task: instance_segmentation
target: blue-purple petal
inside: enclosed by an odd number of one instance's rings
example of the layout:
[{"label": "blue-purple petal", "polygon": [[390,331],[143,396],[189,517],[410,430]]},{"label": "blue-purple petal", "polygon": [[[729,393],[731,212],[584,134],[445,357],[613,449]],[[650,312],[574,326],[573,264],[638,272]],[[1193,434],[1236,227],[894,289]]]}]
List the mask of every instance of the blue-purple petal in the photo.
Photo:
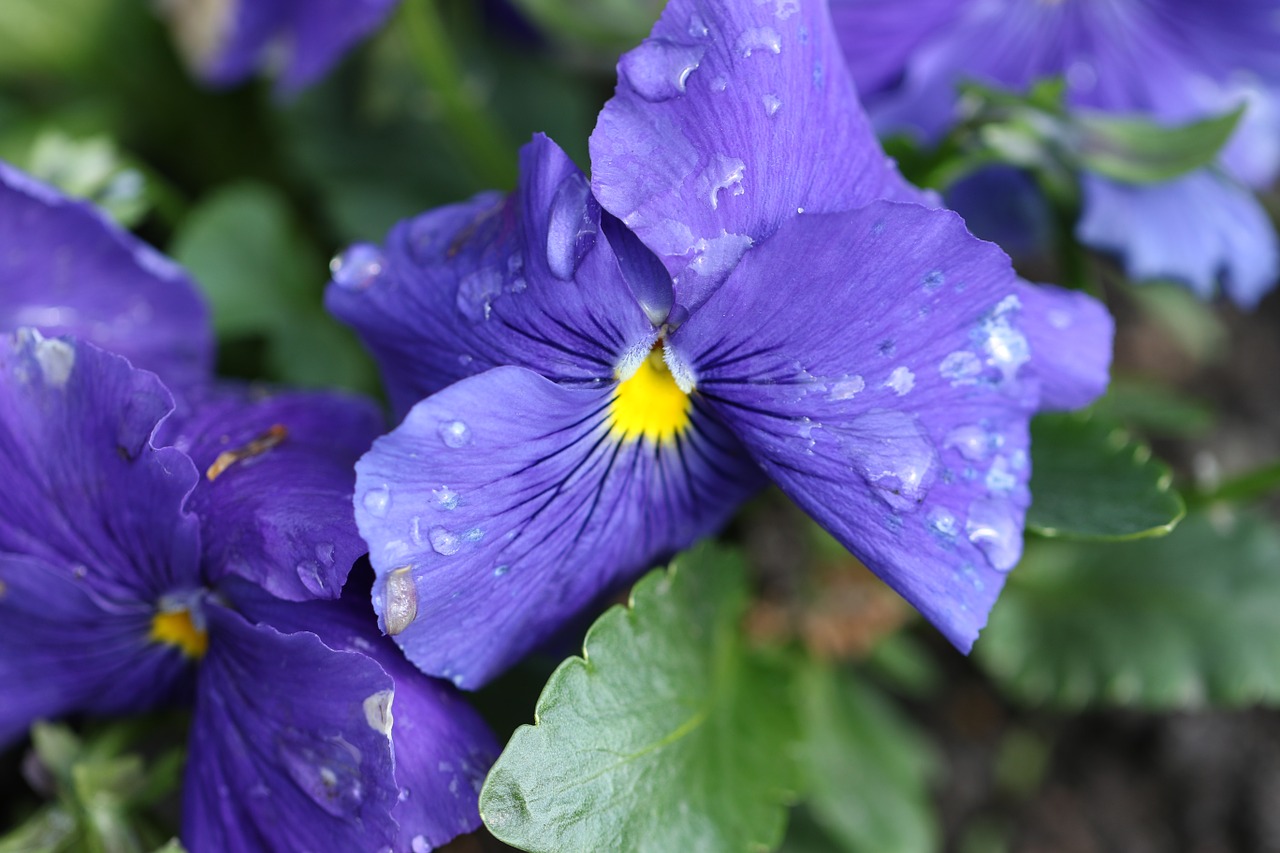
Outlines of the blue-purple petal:
[{"label": "blue-purple petal", "polygon": [[[1047,375],[1070,353],[1038,354],[1027,315],[1043,309],[1040,299],[1024,305],[1022,288],[1002,251],[972,238],[954,214],[881,201],[853,213],[797,217],[746,258],[715,296],[673,336],[669,345],[696,373],[697,392],[732,427],[766,471],[792,498],[934,623],[957,647],[968,650],[1021,550],[1023,523],[1029,497],[1028,425]],[[1105,344],[1081,339],[1080,347]]]},{"label": "blue-purple petal", "polygon": [[567,385],[593,386],[609,380],[627,352],[651,344],[656,332],[623,276],[608,241],[599,236],[600,211],[581,172],[554,142],[540,135],[522,149],[520,186],[510,198],[487,192],[465,203],[433,210],[395,226],[382,250],[365,245],[355,247],[339,261],[325,299],[329,310],[355,330],[378,361],[395,410],[400,417],[418,400],[464,377],[501,365],[521,365]]},{"label": "blue-purple petal", "polygon": [[263,393],[253,387],[227,386],[203,390],[164,431],[166,439],[190,456],[202,474],[188,506],[200,517],[204,543],[203,563],[206,580],[213,583],[230,573],[249,579],[278,597],[294,600],[338,597],[352,564],[367,550],[357,531],[351,509],[355,462],[383,429],[383,417],[369,401],[335,393]]},{"label": "blue-purple petal", "polygon": [[663,260],[676,282],[676,302],[693,311],[719,284],[745,253],[801,209],[814,212],[850,209],[881,197],[925,202],[926,196],[905,184],[879,146],[860,107],[822,2],[741,3],[728,0],[675,0],[669,3],[649,39],[619,60],[617,92],[602,111],[591,139],[592,186],[601,204],[633,230]]},{"label": "blue-purple petal", "polygon": [[68,197],[0,161],[0,278],[6,283],[0,291],[0,333],[25,326],[36,327],[49,336],[71,334],[128,358],[135,366],[155,372],[177,390],[205,380],[212,372],[213,341],[206,303],[182,269],[116,225],[88,203]]},{"label": "blue-purple petal", "polygon": [[1020,281],[1016,293],[1021,303],[1020,328],[1027,340],[1034,358],[1034,369],[1040,384],[1040,409],[1045,410],[1072,410],[1087,406],[1104,393],[1109,383],[1114,334],[1114,320],[1102,303],[1086,294],[1049,285],[1038,285]]},{"label": "blue-purple petal", "polygon": [[1280,279],[1280,247],[1275,229],[1262,206],[1252,194],[1229,179],[1206,169],[1157,185],[1137,186],[1121,184],[1086,174],[1084,181],[1084,210],[1076,229],[1079,240],[1095,248],[1120,254],[1128,275],[1135,280],[1170,279],[1185,283],[1204,299],[1213,296],[1219,284],[1240,306],[1253,307]]},{"label": "blue-purple petal", "polygon": [[365,655],[332,650],[311,633],[284,634],[266,625],[253,625],[234,612],[215,605],[208,608],[210,649],[200,668],[184,790],[182,841],[190,853],[219,853],[234,850],[378,850],[396,843],[398,830],[390,814],[398,799],[391,741],[376,710],[393,689],[393,679]]},{"label": "blue-purple petal", "polygon": [[30,328],[0,339],[0,469],[6,472],[5,488],[0,491],[0,551],[31,556],[85,585],[105,601],[154,602],[160,595],[199,587],[199,521],[183,507],[198,477],[189,457],[175,448],[155,448],[150,440],[157,423],[172,409],[172,398],[154,374],[131,367],[123,358],[71,338],[47,338]]},{"label": "blue-purple petal", "polygon": [[373,600],[383,624],[419,668],[469,689],[480,686],[548,638],[565,623],[644,570],[720,526],[741,501],[761,484],[760,475],[738,444],[708,412],[694,412],[691,426],[678,441],[656,447],[647,440],[621,440],[612,435],[607,415],[614,388],[591,390],[561,387],[523,368],[505,367],[467,379],[420,403],[394,432],[379,440],[357,467],[356,515],[377,575]]}]

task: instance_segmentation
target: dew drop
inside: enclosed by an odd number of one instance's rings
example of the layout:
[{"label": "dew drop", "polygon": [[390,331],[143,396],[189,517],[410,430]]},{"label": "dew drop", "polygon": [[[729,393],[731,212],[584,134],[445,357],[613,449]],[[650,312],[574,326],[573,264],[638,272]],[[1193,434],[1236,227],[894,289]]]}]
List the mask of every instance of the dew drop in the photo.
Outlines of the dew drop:
[{"label": "dew drop", "polygon": [[708,200],[713,209],[718,209],[721,191],[728,191],[731,196],[742,196],[745,190],[742,183],[745,171],[745,163],[740,159],[718,154],[713,157],[711,162],[701,174],[698,179],[699,194]]},{"label": "dew drop", "polygon": [[776,30],[768,27],[746,29],[739,37],[736,44],[737,51],[744,58],[750,57],[755,52],[765,50],[772,54],[779,54],[781,50],[781,40]]},{"label": "dew drop", "polygon": [[939,366],[939,372],[942,377],[950,381],[953,386],[975,384],[983,368],[981,360],[972,352],[962,350],[950,353],[943,360]]},{"label": "dew drop", "polygon": [[365,510],[375,517],[382,518],[386,516],[390,506],[390,490],[385,486],[372,488],[365,492],[362,498],[362,503]]},{"label": "dew drop", "polygon": [[393,689],[387,689],[375,693],[365,698],[362,704],[366,722],[373,730],[390,737],[393,726],[392,704],[394,697]]},{"label": "dew drop", "polygon": [[690,261],[689,266],[697,275],[713,279],[720,279],[736,266],[738,262],[754,242],[749,235],[731,234],[722,229],[720,236],[709,239],[699,238],[692,247],[695,252],[694,258]]},{"label": "dew drop", "polygon": [[699,66],[705,50],[702,45],[682,45],[664,39],[654,38],[644,42],[638,47],[623,55],[619,63],[620,72],[642,98],[651,102],[661,102],[677,97],[685,92],[688,78]]},{"label": "dew drop", "polygon": [[584,176],[575,171],[567,176],[558,187],[554,196],[548,224],[546,255],[548,266],[554,276],[563,281],[571,281],[581,259],[594,244],[597,227],[592,215],[590,188]]},{"label": "dew drop", "polygon": [[459,420],[453,420],[439,424],[438,432],[444,444],[450,448],[459,449],[470,444],[472,438],[470,428],[463,422]]},{"label": "dew drop", "polygon": [[915,417],[903,412],[884,410],[874,410],[853,420],[846,429],[853,464],[881,500],[896,510],[915,511],[931,487],[938,467],[936,449]]},{"label": "dew drop", "polygon": [[419,835],[413,838],[411,842],[411,849],[412,853],[431,853],[433,848],[428,841],[425,836]]},{"label": "dew drop", "polygon": [[983,552],[991,566],[998,571],[1007,572],[1015,566],[1021,555],[1022,541],[1021,532],[1009,504],[1005,501],[981,500],[970,504],[966,529],[968,539]]},{"label": "dew drop", "polygon": [[915,377],[913,372],[905,366],[898,366],[891,373],[887,380],[885,381],[884,386],[893,390],[898,396],[902,396],[908,393],[914,388],[915,382]]},{"label": "dew drop", "polygon": [[999,496],[1009,495],[1018,485],[1018,479],[1010,469],[1010,461],[1003,456],[996,456],[985,478],[985,484],[989,493]]},{"label": "dew drop", "polygon": [[459,496],[457,492],[447,486],[443,485],[438,489],[434,489],[432,493],[439,508],[447,511],[451,511],[457,508],[459,501]]},{"label": "dew drop", "polygon": [[437,553],[443,556],[452,556],[460,550],[463,541],[455,534],[441,526],[433,526],[429,532],[429,539],[432,549]]},{"label": "dew drop", "polygon": [[484,537],[484,531],[477,526],[466,531],[463,536],[464,539],[469,542],[480,542]]},{"label": "dew drop", "polygon": [[471,321],[480,322],[489,319],[492,309],[492,302],[503,293],[503,281],[501,273],[494,269],[486,267],[463,277],[458,284],[455,301],[458,310]]},{"label": "dew drop", "polygon": [[334,283],[347,290],[362,291],[366,290],[374,284],[383,271],[385,263],[384,256],[378,247],[369,243],[355,243],[330,261],[330,270]]},{"label": "dew drop", "polygon": [[326,566],[332,566],[335,560],[336,550],[336,546],[332,543],[318,543],[315,547],[315,554],[322,565]]},{"label": "dew drop", "polygon": [[842,378],[832,384],[829,399],[833,401],[849,400],[865,389],[865,381],[859,374]]},{"label": "dew drop", "polygon": [[504,564],[496,567],[493,571],[494,577],[501,577],[505,575],[510,569],[509,565]]},{"label": "dew drop", "polygon": [[710,87],[713,92],[723,92],[726,90],[728,83],[727,79],[723,76],[717,76],[710,82]]},{"label": "dew drop", "polygon": [[308,592],[317,597],[329,598],[333,596],[329,587],[327,574],[318,562],[308,560],[299,563],[296,567],[296,572],[299,579]]},{"label": "dew drop", "polygon": [[765,94],[762,99],[766,115],[771,116],[775,115],[782,105],[782,100],[773,94]]},{"label": "dew drop", "polygon": [[417,618],[417,595],[416,584],[412,575],[410,565],[393,570],[388,574],[384,590],[383,617],[386,635],[394,636],[402,632]]},{"label": "dew drop", "polygon": [[363,777],[360,770],[361,758],[360,751],[339,736],[327,739],[293,730],[286,730],[277,737],[277,755],[279,762],[298,787],[303,791],[324,811],[337,818],[349,819],[359,812],[364,799]]},{"label": "dew drop", "polygon": [[690,36],[694,38],[705,38],[709,33],[709,27],[700,15],[695,12],[690,18],[688,24],[687,31]]},{"label": "dew drop", "polygon": [[984,459],[991,452],[993,443],[992,438],[986,430],[976,425],[965,425],[954,429],[948,433],[944,440],[944,448],[957,450],[967,461],[978,461]]},{"label": "dew drop", "polygon": [[958,523],[956,517],[944,507],[936,507],[928,513],[927,520],[932,530],[940,537],[945,540],[953,540],[958,532]]}]

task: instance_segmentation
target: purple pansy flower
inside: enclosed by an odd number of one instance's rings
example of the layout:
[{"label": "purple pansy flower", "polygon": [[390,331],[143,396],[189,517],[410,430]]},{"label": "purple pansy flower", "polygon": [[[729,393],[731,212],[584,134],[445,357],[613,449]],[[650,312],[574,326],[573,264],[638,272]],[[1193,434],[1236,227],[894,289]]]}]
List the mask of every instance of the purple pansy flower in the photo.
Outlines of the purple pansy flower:
[{"label": "purple pansy flower", "polygon": [[162,0],[158,9],[170,21],[182,51],[196,75],[213,86],[227,86],[240,83],[266,67],[278,73],[280,90],[293,93],[317,81],[342,59],[345,53],[383,24],[399,0]]},{"label": "purple pansy flower", "polygon": [[373,597],[384,627],[420,667],[467,687],[482,684],[570,619],[653,563],[718,529],[743,500],[771,478],[962,647],[969,649],[1020,549],[1028,478],[1027,423],[1036,409],[1084,405],[1104,388],[1110,354],[1111,320],[1087,296],[1020,283],[997,247],[972,238],[953,213],[881,199],[916,199],[881,152],[858,105],[822,2],[670,2],[650,39],[620,59],[618,87],[591,137],[591,184],[555,144],[539,136],[522,151],[520,184],[510,197],[488,194],[399,223],[382,247],[356,245],[337,261],[326,303],[358,332],[378,359],[402,423],[357,464],[356,516],[378,576]]},{"label": "purple pansy flower", "polygon": [[1083,177],[1083,214],[1076,231],[1081,242],[1121,255],[1132,278],[1174,278],[1208,298],[1220,282],[1234,301],[1251,307],[1275,284],[1280,273],[1280,253],[1274,228],[1249,189],[1269,186],[1280,173],[1280,10],[1274,0],[1227,0],[1208,4],[1191,0],[1163,0],[1032,3],[1019,0],[832,0],[832,11],[845,52],[869,112],[883,131],[913,130],[935,140],[958,116],[957,84],[969,78],[1021,90],[1040,77],[1064,76],[1070,105],[1176,124],[1226,112],[1244,102],[1247,111],[1216,165],[1158,185],[1128,185],[1087,173]]},{"label": "purple pansy flower", "polygon": [[[478,827],[477,789],[498,746],[480,719],[444,684],[418,675],[367,614],[367,586],[339,596],[351,566],[364,550],[351,519],[352,465],[381,426],[375,407],[337,394],[276,394],[196,382],[185,388],[181,408],[158,376],[88,342],[24,327],[0,340],[0,468],[7,474],[0,515],[0,745],[19,737],[35,719],[77,712],[123,714],[195,699],[186,781],[183,838],[191,851],[279,849],[422,849]],[[108,344],[122,341],[157,371],[194,380],[189,341],[178,340],[166,359],[167,331],[158,328],[202,304],[189,282],[106,220],[7,167],[0,167],[0,221],[16,224],[0,232],[0,263],[13,262],[32,305],[6,300],[4,317],[42,318]],[[120,305],[150,312],[151,323],[120,326]]]}]

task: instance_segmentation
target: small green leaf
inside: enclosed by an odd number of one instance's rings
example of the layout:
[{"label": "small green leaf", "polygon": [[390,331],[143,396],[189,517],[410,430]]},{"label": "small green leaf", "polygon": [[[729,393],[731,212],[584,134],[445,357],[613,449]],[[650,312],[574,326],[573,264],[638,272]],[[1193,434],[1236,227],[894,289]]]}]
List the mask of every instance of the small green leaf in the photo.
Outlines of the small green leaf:
[{"label": "small green leaf", "polygon": [[515,0],[515,4],[526,15],[549,34],[567,42],[614,52],[628,49],[647,36],[662,9],[662,0]]},{"label": "small green leaf", "polygon": [[587,632],[584,657],[566,660],[551,677],[538,702],[534,724],[517,730],[487,779],[480,801],[481,816],[494,836],[523,850],[568,853],[609,850],[726,853],[773,849],[781,838],[796,771],[788,755],[796,734],[786,669],[747,648],[738,625],[746,604],[743,563],[738,557],[706,546],[677,560],[670,570],[654,570],[635,586],[629,608],[613,607]]},{"label": "small green leaf", "polygon": [[1171,486],[1171,471],[1164,463],[1152,457],[1149,448],[1135,442],[1127,432],[1094,416],[1053,414],[1037,417],[1032,424],[1032,505],[1027,515],[1027,527],[1040,535],[1088,539],[1122,539],[1167,534],[1185,514],[1183,499]]},{"label": "small green leaf", "polygon": [[1106,395],[1095,404],[1095,410],[1110,419],[1133,427],[1149,434],[1164,436],[1191,437],[1201,435],[1212,428],[1215,418],[1214,410],[1204,403],[1185,397],[1165,386],[1154,383],[1113,378]]},{"label": "small green leaf", "polygon": [[1077,708],[1105,703],[1161,709],[1280,701],[1280,534],[1273,525],[1250,516],[1226,517],[1192,514],[1168,537],[1121,543],[1034,542],[1005,589],[976,648],[976,657],[1009,694],[1023,701]]},{"label": "small green leaf", "polygon": [[1245,110],[1242,105],[1232,112],[1174,127],[1161,125],[1147,119],[1090,111],[1078,112],[1072,116],[1071,126],[1080,134],[1074,151],[1080,163],[1085,169],[1116,180],[1131,183],[1159,183],[1211,164],[1230,138]]},{"label": "small green leaf", "polygon": [[935,768],[935,757],[926,740],[880,695],[848,674],[842,676],[816,665],[808,667],[797,681],[803,738],[798,754],[808,796],[807,804],[810,814],[843,849],[852,853],[913,853],[937,848],[938,831],[929,792],[929,782]]}]

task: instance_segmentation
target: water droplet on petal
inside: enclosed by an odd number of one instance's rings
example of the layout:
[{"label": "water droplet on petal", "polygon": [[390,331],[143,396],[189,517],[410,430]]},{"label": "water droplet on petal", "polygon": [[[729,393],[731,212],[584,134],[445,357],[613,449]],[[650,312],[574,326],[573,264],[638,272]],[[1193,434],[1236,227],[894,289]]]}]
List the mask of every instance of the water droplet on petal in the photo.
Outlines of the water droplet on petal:
[{"label": "water droplet on petal", "polygon": [[319,563],[310,560],[299,563],[296,567],[296,572],[299,579],[308,592],[315,596],[327,598],[332,596],[329,589],[327,575]]},{"label": "water droplet on petal", "polygon": [[773,94],[765,94],[762,99],[766,115],[771,116],[775,115],[782,105],[782,100]]},{"label": "water droplet on petal", "polygon": [[915,511],[931,487],[937,470],[937,451],[915,416],[903,412],[884,410],[874,410],[853,420],[847,427],[849,450],[854,466],[874,489],[877,496],[895,510]]},{"label": "water droplet on petal", "polygon": [[359,812],[364,799],[364,788],[359,750],[338,735],[322,741],[317,735],[289,729],[277,735],[277,758],[292,780],[323,810],[334,817],[349,819]]},{"label": "water droplet on petal", "polygon": [[898,366],[891,373],[887,380],[885,381],[884,386],[893,390],[898,396],[902,396],[908,393],[914,388],[915,380],[914,374],[910,369],[905,366]]},{"label": "water droplet on petal", "polygon": [[750,57],[754,52],[763,50],[776,55],[781,52],[781,40],[777,31],[769,27],[749,28],[739,36],[736,45],[737,52],[744,58]]},{"label": "water droplet on petal", "polygon": [[949,380],[953,386],[975,384],[983,368],[981,360],[972,352],[962,350],[950,353],[943,360],[939,366],[939,372],[942,377]]},{"label": "water droplet on petal", "polygon": [[714,156],[709,164],[700,175],[697,181],[700,195],[708,200],[713,209],[718,209],[720,201],[719,194],[727,189],[732,196],[741,196],[745,192],[742,183],[745,171],[745,163],[740,159],[719,154]]},{"label": "water droplet on petal", "polygon": [[1020,527],[1009,502],[996,500],[981,500],[970,504],[966,529],[969,540],[984,553],[992,568],[1003,572],[1011,570],[1017,563],[1021,555],[1022,539]]},{"label": "water droplet on petal", "polygon": [[659,38],[651,38],[623,56],[619,63],[620,72],[640,96],[649,102],[661,102],[677,97],[685,92],[688,78],[700,64],[705,48],[700,45],[683,45]]},{"label": "water droplet on petal", "polygon": [[709,239],[699,238],[692,247],[696,254],[689,264],[689,268],[699,276],[718,279],[726,275],[738,262],[753,244],[753,240],[749,235],[731,234],[722,229],[720,236]]},{"label": "water droplet on petal", "polygon": [[385,264],[384,256],[377,246],[367,243],[355,243],[330,262],[330,270],[334,283],[347,290],[362,291],[372,286],[383,271]]},{"label": "water droplet on petal", "polygon": [[389,737],[392,731],[394,720],[392,712],[392,704],[394,697],[394,689],[387,689],[375,693],[365,698],[362,704],[366,722],[373,730]]},{"label": "water droplet on petal", "polygon": [[936,535],[945,540],[953,540],[957,535],[959,528],[956,516],[944,507],[936,507],[928,513],[927,521]]},{"label": "water droplet on petal", "polygon": [[476,527],[467,530],[463,536],[464,539],[469,542],[476,542],[481,541],[484,537],[484,531],[480,528]]},{"label": "water droplet on petal", "polygon": [[856,395],[865,389],[865,381],[859,374],[842,378],[832,384],[829,399],[833,401],[837,401],[853,399]]},{"label": "water droplet on petal", "polygon": [[553,275],[564,281],[572,280],[578,264],[594,244],[597,231],[589,185],[583,175],[575,171],[567,176],[560,184],[552,201],[552,208],[548,223],[546,251],[547,263]]},{"label": "water droplet on petal", "polygon": [[503,293],[503,277],[498,270],[486,267],[462,278],[459,282],[455,302],[459,311],[472,322],[480,322],[488,319],[491,314],[493,301]]},{"label": "water droplet on petal", "polygon": [[438,432],[444,444],[449,447],[456,449],[464,447],[470,444],[472,438],[470,428],[463,422],[459,420],[454,420],[439,424]]},{"label": "water droplet on petal", "polygon": [[336,546],[332,543],[318,543],[315,547],[315,551],[317,558],[323,566],[332,566],[335,560],[336,550]]},{"label": "water droplet on petal", "polygon": [[411,849],[412,853],[431,853],[433,848],[428,841],[425,836],[419,835],[413,838],[411,842]]},{"label": "water droplet on petal", "polygon": [[689,20],[687,31],[690,36],[694,38],[701,38],[706,37],[709,33],[709,27],[699,14],[695,12],[691,16]]},{"label": "water droplet on petal", "polygon": [[986,430],[976,425],[967,425],[956,428],[949,432],[944,440],[944,448],[957,450],[966,459],[970,461],[978,461],[986,458],[993,448],[992,438]]},{"label": "water droplet on petal", "polygon": [[362,503],[365,510],[375,517],[382,518],[386,516],[390,503],[390,491],[386,486],[372,488],[365,492],[362,498]]},{"label": "water droplet on petal", "polygon": [[1018,486],[1018,479],[1010,469],[1009,460],[1002,456],[996,456],[985,478],[985,484],[989,492],[994,495],[1001,496],[1008,495]]},{"label": "water droplet on petal", "polygon": [[386,635],[394,636],[402,632],[417,618],[417,595],[416,584],[409,565],[394,570],[388,574],[384,592],[383,617]]},{"label": "water droplet on petal", "polygon": [[429,538],[432,549],[442,556],[452,556],[460,550],[463,541],[455,534],[440,525],[430,528]]},{"label": "water droplet on petal", "polygon": [[510,569],[509,565],[504,564],[496,567],[493,571],[494,577],[501,577],[505,575]]},{"label": "water droplet on petal", "polygon": [[459,502],[459,496],[457,492],[444,485],[437,489],[432,492],[438,507],[444,510],[449,511],[456,509]]}]

